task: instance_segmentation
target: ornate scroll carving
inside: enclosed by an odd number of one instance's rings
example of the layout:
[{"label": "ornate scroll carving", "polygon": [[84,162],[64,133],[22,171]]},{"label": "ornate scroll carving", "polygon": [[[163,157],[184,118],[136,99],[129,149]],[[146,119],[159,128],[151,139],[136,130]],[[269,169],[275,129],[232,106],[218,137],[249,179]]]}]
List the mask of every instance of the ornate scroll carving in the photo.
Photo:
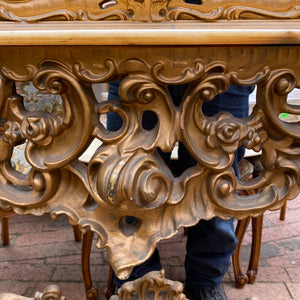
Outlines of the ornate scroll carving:
[{"label": "ornate scroll carving", "polygon": [[146,299],[161,300],[166,299],[183,300],[187,300],[186,296],[183,293],[183,284],[179,282],[169,280],[165,278],[164,270],[160,271],[153,271],[148,273],[142,277],[138,279],[124,284],[118,291],[118,295],[111,296],[109,300],[115,300],[138,299]]},{"label": "ornate scroll carving", "polygon": [[30,298],[13,294],[9,293],[0,294],[0,300],[51,300],[65,300],[65,297],[63,296],[62,295],[59,287],[55,285],[51,285],[44,289],[45,290],[41,293],[42,292],[36,292],[35,296],[32,298]]},{"label": "ornate scroll carving", "polygon": [[213,1],[205,0],[200,8],[193,6],[193,8],[183,8],[175,7],[170,8],[171,4],[165,14],[167,19],[170,20],[195,19],[205,21],[212,21],[224,19],[230,20],[249,19],[258,19],[262,18],[273,19],[298,19],[300,15],[299,6],[291,7],[284,0],[277,4],[281,6],[279,10],[271,1],[264,1],[264,3],[257,1]]},{"label": "ornate scroll carving", "polygon": [[256,19],[260,18],[273,19],[298,19],[300,15],[299,1],[295,0],[292,4],[288,1],[283,0],[274,2],[270,0],[266,1],[252,0],[243,1],[225,0],[221,1],[215,0],[203,0],[201,5],[190,5],[180,0],[164,1],[143,0],[145,1],[127,0],[111,1],[111,4],[105,0],[99,2],[98,0],[86,1],[87,0],[73,1],[67,0],[61,1],[57,0],[53,1],[49,5],[49,0],[26,0],[12,1],[0,0],[0,19],[3,21],[23,22],[22,21],[30,22],[53,21],[91,21],[114,20],[153,21],[180,20],[193,19],[205,21],[211,21],[225,19],[229,20],[244,19]]},{"label": "ornate scroll carving", "polygon": [[[285,28],[284,41],[295,45],[289,47],[281,46],[280,24],[262,41],[273,45],[256,46],[259,41],[244,38],[241,44],[234,41],[232,45],[213,47],[215,41],[203,39],[194,43],[193,38],[204,29],[216,30],[208,25],[215,20],[220,29],[230,19],[230,30],[237,24],[252,24],[251,20],[263,20],[271,26],[266,20],[288,20],[291,28],[300,15],[300,0],[204,0],[198,5],[176,0],[0,0],[0,19],[4,28],[2,32],[7,36],[16,28],[18,33],[13,44],[27,35],[26,26],[39,33],[69,23],[69,28],[78,26],[86,32],[90,29],[110,37],[108,43],[91,43],[91,38],[84,39],[84,34],[79,30],[75,45],[70,34],[68,42],[70,46],[63,46],[64,41],[43,39],[33,46],[25,43],[20,46],[0,46],[0,209],[25,214],[41,215],[48,212],[53,218],[65,213],[73,225],[79,225],[82,231],[91,230],[98,234],[97,247],[107,248],[111,265],[119,279],[127,279],[135,266],[147,260],[160,240],[173,236],[181,226],[193,226],[201,219],[208,219],[218,216],[225,219],[261,215],[266,209],[276,209],[297,195],[300,177],[299,122],[287,123],[279,117],[282,112],[300,116],[300,107],[288,103],[287,97],[295,87],[300,88],[299,50],[296,29]],[[231,84],[247,86],[257,85],[257,103],[250,116],[241,120],[226,112],[208,117],[202,111],[202,105],[228,89]],[[123,286],[117,299],[125,299],[133,294],[142,299],[144,295],[154,295],[156,299],[171,298],[183,300],[182,285],[165,280],[164,273],[150,273],[144,278]],[[137,22],[132,26],[137,30],[147,28],[148,33],[158,34],[159,22],[165,22],[164,27],[177,32],[190,32],[188,20],[194,20],[197,34],[190,34],[187,45],[178,41],[173,44],[158,39],[152,46],[140,36],[141,45],[133,38],[133,45],[122,39],[123,21]],[[240,146],[261,152],[262,173],[257,178],[244,182],[236,177],[232,168],[235,152]],[[61,96],[62,109],[56,112],[26,110],[25,96],[17,93],[16,84],[26,85],[29,80],[38,92]],[[170,153],[178,142],[183,143],[197,163],[179,175],[172,171],[159,153]],[[119,96],[121,100],[112,99],[98,103],[92,89],[92,84],[110,82],[119,80]],[[0,299],[9,300],[64,299],[57,287],[50,286],[42,293],[37,293],[33,299],[9,294],[1,294]],[[20,143],[25,145],[25,157],[30,167],[27,174],[20,173],[11,162],[14,150]],[[108,113],[117,113],[122,119],[122,128],[111,132],[101,121]],[[102,142],[86,166],[78,158],[88,147],[94,138]],[[181,103],[176,105],[171,98],[168,86],[185,84],[187,88]],[[108,24],[92,26],[101,21],[115,21],[110,23],[119,37],[111,37]],[[143,124],[148,112],[156,121],[150,129]],[[248,197],[241,191],[252,189],[258,192]],[[39,26],[27,23],[42,23],[43,31],[39,32]],[[249,19],[246,23],[233,21]]]},{"label": "ornate scroll carving", "polygon": [[[61,166],[67,164],[72,158],[68,158],[69,161],[65,161],[68,152],[72,152],[75,156],[82,151],[90,137],[92,129],[90,122],[84,121],[92,119],[89,102],[94,99],[91,92],[77,82],[73,74],[64,66],[58,62],[44,61],[40,65],[41,70],[35,72],[33,76],[30,71],[26,80],[32,80],[37,88],[42,91],[45,90],[53,94],[60,94],[63,99],[64,109],[60,115],[50,115],[46,113],[25,111],[20,105],[22,99],[16,95],[11,96],[7,102],[14,117],[14,121],[5,125],[4,139],[15,143],[25,139],[28,140],[26,151],[27,158],[32,165],[39,169],[45,169],[50,170],[54,162],[57,169],[57,163],[60,161]],[[71,137],[66,136],[64,132],[67,129],[72,130],[75,134]],[[19,76],[9,73],[9,79],[20,80]],[[77,122],[73,122],[74,114],[78,118]],[[85,132],[85,137],[83,140],[80,132]],[[33,153],[39,153],[39,159],[35,159],[36,155]],[[69,150],[66,149],[65,145],[69,145]],[[64,145],[63,149],[58,145]],[[69,102],[72,101],[72,106]],[[48,151],[45,151],[47,146]]]},{"label": "ornate scroll carving", "polygon": [[[49,212],[54,217],[62,213],[67,214],[72,224],[79,224],[82,230],[91,229],[99,235],[97,247],[107,247],[111,264],[119,278],[127,278],[134,266],[146,260],[151,254],[159,240],[170,237],[176,233],[179,227],[193,225],[200,219],[208,219],[218,215],[223,218],[255,216],[269,209],[277,208],[297,194],[300,171],[299,160],[299,124],[285,124],[279,117],[281,111],[299,115],[299,107],[287,103],[287,95],[296,85],[297,79],[295,70],[262,65],[258,71],[242,77],[238,71],[230,71],[226,59],[206,62],[195,54],[188,62],[181,56],[182,62],[175,66],[166,59],[158,60],[131,54],[123,60],[118,51],[104,57],[99,59],[100,71],[86,67],[84,62],[63,63],[55,59],[44,60],[27,68],[27,74],[15,69],[2,68],[0,83],[0,105],[4,126],[0,141],[0,207],[11,206],[16,212],[38,214]],[[228,89],[231,84],[246,85],[256,84],[258,88],[257,104],[251,115],[244,119],[235,118],[230,113],[222,113],[208,118],[202,112],[201,105]],[[61,95],[63,110],[57,113],[27,111],[24,107],[23,98],[15,92],[14,82],[31,80],[38,90]],[[245,182],[238,181],[231,167],[235,150],[240,146],[262,152],[262,163],[264,170],[259,178]],[[179,176],[175,176],[159,154],[158,148],[164,152],[171,152],[177,142],[182,142],[196,161],[196,165],[188,169]],[[97,103],[91,88],[92,83],[110,81],[120,79],[119,95],[122,101],[112,100]],[[32,168],[27,175],[18,173],[10,164],[13,147],[22,142],[26,143],[25,155]],[[123,126],[117,131],[109,131],[98,119],[111,112],[117,113],[123,120]],[[174,84],[187,84],[187,90],[181,104],[177,106],[173,103],[167,86]],[[86,166],[78,161],[79,157],[95,137],[103,142]],[[157,120],[152,129],[143,126],[144,113],[150,111]],[[249,196],[238,195],[236,190],[257,189],[257,194]],[[176,49],[172,54],[181,53],[181,49]]]}]

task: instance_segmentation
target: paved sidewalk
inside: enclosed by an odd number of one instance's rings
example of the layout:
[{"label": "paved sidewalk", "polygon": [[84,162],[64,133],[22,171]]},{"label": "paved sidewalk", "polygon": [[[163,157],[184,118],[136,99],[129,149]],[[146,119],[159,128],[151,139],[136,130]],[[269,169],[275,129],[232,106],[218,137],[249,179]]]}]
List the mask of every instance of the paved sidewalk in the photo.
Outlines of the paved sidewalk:
[{"label": "paved sidewalk", "polygon": [[[10,238],[11,242],[9,246],[3,246],[0,242],[0,292],[12,292],[32,297],[37,290],[41,291],[51,283],[59,284],[68,300],[85,300],[85,296],[81,274],[81,243],[74,240],[72,227],[63,215],[56,220],[52,220],[49,216],[36,217],[32,216],[15,216],[10,219]],[[292,201],[289,201],[285,221],[279,221],[279,211],[265,213],[264,221],[263,240],[258,276],[255,284],[246,286],[239,290],[234,287],[232,267],[224,278],[223,285],[229,300],[243,300],[251,296],[255,296],[262,300],[300,300],[300,197]],[[183,265],[185,252],[185,237],[182,229],[175,237],[167,241],[162,241],[159,245],[159,249],[166,275],[170,279],[184,281],[185,277]],[[106,284],[108,272],[108,260],[106,250],[100,250],[93,246],[91,257],[93,282],[99,289],[99,299],[103,299],[102,292]],[[250,246],[251,234],[250,229],[245,236],[242,254],[243,265],[246,269]]]}]

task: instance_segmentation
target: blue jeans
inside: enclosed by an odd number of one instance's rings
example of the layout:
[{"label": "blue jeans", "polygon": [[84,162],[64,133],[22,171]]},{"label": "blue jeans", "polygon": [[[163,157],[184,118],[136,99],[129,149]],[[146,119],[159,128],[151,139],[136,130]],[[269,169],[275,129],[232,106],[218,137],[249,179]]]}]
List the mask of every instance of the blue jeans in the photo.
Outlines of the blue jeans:
[{"label": "blue jeans", "polygon": [[[187,237],[185,267],[186,275],[186,286],[193,289],[213,288],[219,286],[223,277],[227,271],[230,264],[230,259],[235,249],[237,242],[234,230],[233,219],[229,220],[224,220],[217,217],[210,220],[201,220],[194,226],[189,228]],[[234,86],[230,86],[228,90],[224,93],[216,96],[213,100],[203,103],[202,109],[204,114],[208,116],[212,116],[218,112],[223,111],[228,111],[234,116],[240,118],[248,117],[249,101],[248,102],[249,94],[253,91],[253,87]],[[151,257],[144,263],[134,268],[130,277],[125,281],[130,281],[140,277],[149,272],[161,269],[159,254],[156,249]],[[180,172],[196,164],[196,162],[186,149],[180,142],[178,155]],[[182,100],[187,85],[168,86],[168,88],[175,105],[179,105]],[[107,117],[108,121],[107,125],[108,129],[114,131],[119,129],[122,125],[122,120],[120,116],[114,113],[109,113]],[[108,100],[120,100],[118,94],[119,82],[116,81],[109,84],[109,89]],[[155,116],[149,112],[143,116],[143,128],[153,127],[157,121]],[[236,152],[233,167],[238,177],[238,163],[242,158],[244,154],[244,148],[240,147]],[[115,277],[115,282],[119,288],[124,282]],[[165,161],[168,162],[169,154],[161,153]]]}]

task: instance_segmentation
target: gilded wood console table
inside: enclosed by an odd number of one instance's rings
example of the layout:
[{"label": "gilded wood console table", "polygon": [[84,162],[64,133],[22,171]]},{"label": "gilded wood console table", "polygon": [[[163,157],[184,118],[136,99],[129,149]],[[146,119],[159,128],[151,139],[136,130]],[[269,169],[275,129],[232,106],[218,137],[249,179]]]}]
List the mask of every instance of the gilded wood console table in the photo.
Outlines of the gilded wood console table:
[{"label": "gilded wood console table", "polygon": [[[292,199],[297,195],[300,169],[300,127],[297,122],[288,123],[280,119],[281,112],[299,116],[300,108],[287,102],[287,96],[296,87],[300,87],[300,0],[239,0],[203,0],[201,5],[187,4],[180,0],[121,0],[117,1],[81,0],[0,0],[0,108],[2,123],[0,146],[0,208],[5,209],[12,208],[17,214],[66,214],[73,225],[79,225],[83,232],[90,229],[98,235],[97,246],[107,248],[111,265],[119,278],[127,278],[133,267],[146,260],[151,254],[159,240],[173,236],[181,226],[192,226],[200,219],[208,219],[214,216],[243,218],[262,214],[266,210],[280,208],[287,199]],[[202,103],[225,91],[231,85],[257,85],[257,103],[251,115],[245,119],[238,119],[227,113],[205,118],[201,111]],[[31,81],[38,90],[60,95],[64,104],[62,113],[54,114],[25,110],[21,96],[16,93],[15,83]],[[247,182],[241,182],[235,176],[231,166],[235,151],[239,145],[262,153],[261,161],[264,169],[260,176]],[[176,178],[157,153],[157,147],[169,153],[178,141],[182,141],[198,163]],[[115,101],[97,102],[91,84],[112,82],[120,79],[120,96],[122,103]],[[10,163],[14,146],[26,142],[25,156],[32,169],[27,175],[17,172]],[[100,121],[100,116],[110,112],[117,112],[123,119],[123,127],[115,132],[109,132]],[[182,106],[175,106],[170,98],[166,85],[189,84]],[[151,280],[168,295],[172,292],[179,299],[185,298],[180,289],[163,278],[163,274],[156,274]],[[77,160],[95,137],[102,142],[87,166]],[[143,113],[149,110],[155,113],[159,121],[153,130],[143,129],[141,122]],[[119,299],[125,298],[130,289],[137,292],[144,285],[138,282],[119,294]],[[255,195],[241,196],[236,190],[259,190]],[[135,216],[138,221],[133,224],[126,224],[126,216]],[[17,295],[1,294],[0,299],[16,299]],[[63,299],[59,291],[54,293],[57,299]],[[47,299],[39,294],[36,299]]]}]

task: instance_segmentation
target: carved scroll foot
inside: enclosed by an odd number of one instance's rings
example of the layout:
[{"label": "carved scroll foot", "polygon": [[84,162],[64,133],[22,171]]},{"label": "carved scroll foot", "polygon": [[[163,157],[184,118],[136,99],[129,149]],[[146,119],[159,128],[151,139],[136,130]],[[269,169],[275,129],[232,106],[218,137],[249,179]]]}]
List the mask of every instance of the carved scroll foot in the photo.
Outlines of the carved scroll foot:
[{"label": "carved scroll foot", "polygon": [[51,285],[44,289],[45,290],[41,293],[42,292],[36,292],[34,298],[30,298],[22,296],[16,295],[17,294],[8,293],[0,294],[0,300],[45,300],[49,299],[54,300],[66,300],[66,298],[65,297],[61,295],[61,291],[59,287],[55,285]]},{"label": "carved scroll foot", "polygon": [[241,272],[242,273],[238,273],[235,277],[235,287],[239,289],[242,289],[245,285],[245,284],[249,282],[249,279],[247,275]]},{"label": "carved scroll foot", "polygon": [[122,286],[118,291],[118,295],[114,295],[110,297],[110,300],[125,300],[129,299],[136,300],[143,300],[147,299],[160,300],[170,299],[175,300],[187,300],[186,296],[183,293],[183,283],[176,281],[172,281],[165,278],[165,274],[164,269],[160,271],[153,271],[148,273],[142,277],[133,281],[128,282],[122,285]]},{"label": "carved scroll foot", "polygon": [[98,291],[93,287],[89,287],[86,291],[87,300],[95,300],[97,297]]},{"label": "carved scroll foot", "polygon": [[261,242],[262,233],[263,221],[263,215],[260,216],[252,218],[252,242],[251,253],[247,274],[249,279],[249,283],[252,284],[254,283],[257,276],[257,272],[258,268],[260,254]]},{"label": "carved scroll foot", "polygon": [[243,288],[246,283],[253,284],[257,276],[257,272],[259,260],[261,244],[262,229],[263,223],[263,215],[252,218],[252,240],[251,253],[248,267],[247,274],[243,273],[241,269],[240,260],[240,255],[242,243],[244,236],[250,221],[251,217],[246,217],[248,218],[238,221],[236,229],[236,235],[238,239],[238,244],[234,254],[233,253],[232,259],[234,271],[235,280],[235,284],[236,288]]}]

